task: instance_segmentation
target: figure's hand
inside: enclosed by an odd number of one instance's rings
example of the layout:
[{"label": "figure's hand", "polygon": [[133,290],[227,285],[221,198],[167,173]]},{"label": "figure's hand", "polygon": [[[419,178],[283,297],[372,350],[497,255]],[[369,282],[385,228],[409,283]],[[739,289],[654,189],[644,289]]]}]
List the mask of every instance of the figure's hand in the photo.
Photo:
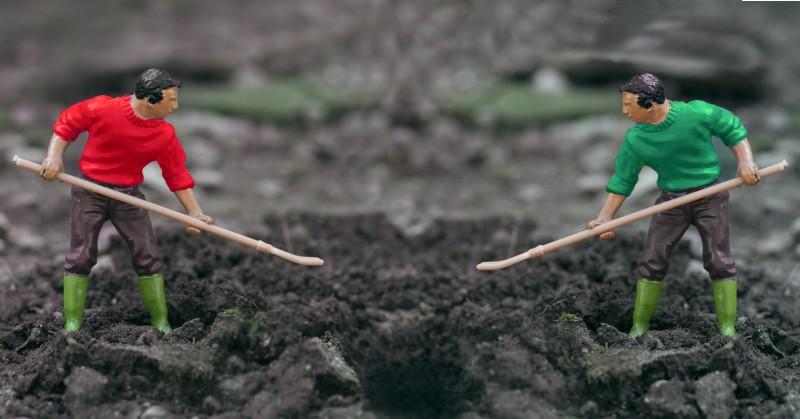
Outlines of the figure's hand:
[{"label": "figure's hand", "polygon": [[[611,220],[602,218],[598,218],[598,219],[591,221],[587,224],[588,229],[593,229],[598,226],[599,226]],[[612,230],[607,232],[603,233],[598,237],[602,240],[607,240],[615,238],[615,234]]]},{"label": "figure's hand", "polygon": [[64,168],[63,160],[61,158],[53,157],[48,157],[43,160],[42,165],[42,170],[40,171],[40,175],[44,180],[51,181],[55,180],[59,173],[63,172]]},{"label": "figure's hand", "polygon": [[751,162],[743,162],[738,165],[737,170],[737,176],[743,179],[744,183],[749,186],[752,186],[756,184],[761,180],[758,174],[758,167],[755,163]]},{"label": "figure's hand", "polygon": [[[214,224],[213,223],[213,218],[209,216],[202,214],[189,214],[193,217],[205,222],[210,225]],[[196,227],[191,226],[187,226],[185,229],[186,233],[193,235],[198,235],[203,231]]]}]

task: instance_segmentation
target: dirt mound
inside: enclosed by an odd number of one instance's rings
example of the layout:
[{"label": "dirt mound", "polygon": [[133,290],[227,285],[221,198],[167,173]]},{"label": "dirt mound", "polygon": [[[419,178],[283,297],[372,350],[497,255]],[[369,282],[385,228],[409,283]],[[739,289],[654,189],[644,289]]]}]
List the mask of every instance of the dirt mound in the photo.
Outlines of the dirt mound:
[{"label": "dirt mound", "polygon": [[635,265],[642,239],[621,237],[612,242],[589,241],[501,271],[479,272],[474,268],[479,261],[503,259],[551,238],[538,237],[534,223],[501,218],[472,221],[439,220],[419,236],[406,236],[381,215],[324,216],[294,214],[264,219],[274,245],[294,253],[319,256],[327,261],[321,268],[301,267],[210,236],[188,237],[178,230],[158,232],[168,268],[165,275],[172,333],[164,337],[150,327],[123,242],[117,238],[110,247],[114,268],[97,268],[91,278],[84,324],[79,332],[66,336],[62,331],[60,262],[43,263],[2,295],[0,339],[0,416],[5,417],[458,417],[472,411],[474,417],[763,417],[789,417],[800,408],[797,376],[800,344],[794,319],[776,307],[787,304],[779,281],[754,262],[740,272],[740,316],[736,340],[725,339],[717,332],[709,281],[686,270],[691,257],[688,246],[679,246],[650,332],[636,343],[627,337],[635,288]]}]

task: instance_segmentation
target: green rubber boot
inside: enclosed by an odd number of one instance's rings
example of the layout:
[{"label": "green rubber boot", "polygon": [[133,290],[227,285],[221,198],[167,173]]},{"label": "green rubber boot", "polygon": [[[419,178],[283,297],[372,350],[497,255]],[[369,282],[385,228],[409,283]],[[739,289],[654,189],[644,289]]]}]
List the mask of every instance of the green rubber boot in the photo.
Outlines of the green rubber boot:
[{"label": "green rubber boot", "polygon": [[662,281],[650,281],[641,277],[637,283],[636,293],[636,297],[633,314],[633,325],[628,335],[635,339],[639,337],[649,330],[650,323],[652,316],[656,309],[662,286]]},{"label": "green rubber boot", "polygon": [[77,276],[64,274],[64,288],[63,295],[64,299],[65,329],[66,332],[73,332],[78,330],[82,322],[84,308],[88,285],[88,276]]},{"label": "green rubber boot", "polygon": [[159,274],[154,275],[139,277],[139,285],[145,306],[151,317],[151,325],[158,330],[165,334],[172,330],[167,320],[167,309],[164,291],[164,281],[163,276]]},{"label": "green rubber boot", "polygon": [[734,324],[736,316],[737,296],[737,289],[736,278],[722,281],[712,281],[712,288],[719,329],[722,335],[731,337],[735,335],[735,329]]}]

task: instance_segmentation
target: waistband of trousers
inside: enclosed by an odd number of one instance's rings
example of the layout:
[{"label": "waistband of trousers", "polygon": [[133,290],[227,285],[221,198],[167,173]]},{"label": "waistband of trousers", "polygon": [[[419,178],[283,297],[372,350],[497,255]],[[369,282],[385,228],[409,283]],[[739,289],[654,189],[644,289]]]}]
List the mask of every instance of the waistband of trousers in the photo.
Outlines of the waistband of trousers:
[{"label": "waistband of trousers", "polygon": [[102,182],[87,176],[82,172],[79,172],[78,177],[82,179],[93,183],[102,186],[115,190],[120,191],[130,191],[138,189],[138,185],[128,186],[123,186],[110,183]]},{"label": "waistband of trousers", "polygon": [[662,188],[662,193],[671,194],[680,194],[680,195],[692,193],[700,190],[705,189],[716,184],[721,183],[721,179],[718,177],[717,179],[707,184],[701,186],[689,188],[681,190],[673,191],[663,190]]}]

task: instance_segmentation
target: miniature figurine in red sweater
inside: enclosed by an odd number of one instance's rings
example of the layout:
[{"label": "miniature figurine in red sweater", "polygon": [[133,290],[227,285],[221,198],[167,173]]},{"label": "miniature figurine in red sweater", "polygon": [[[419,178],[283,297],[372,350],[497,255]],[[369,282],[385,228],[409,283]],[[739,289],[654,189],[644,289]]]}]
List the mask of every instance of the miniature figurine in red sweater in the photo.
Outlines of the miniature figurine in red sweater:
[{"label": "miniature figurine in red sweater", "polygon": [[[178,90],[182,83],[164,70],[150,69],[140,75],[136,83],[134,95],[118,97],[100,96],[76,104],[63,111],[55,124],[47,155],[42,164],[41,178],[52,181],[64,169],[63,156],[70,143],[76,140],[80,133],[88,131],[88,139],[79,163],[81,178],[141,199],[145,198],[138,186],[143,180],[142,168],[154,161],[158,163],[167,186],[174,193],[189,215],[211,224],[213,218],[204,215],[193,191],[195,183],[185,166],[186,155],[175,134],[174,127],[163,119],[178,108]],[[105,197],[78,187],[72,187],[71,230],[70,247],[64,268],[64,306],[67,332],[79,330],[82,320],[89,275],[97,259],[97,239],[102,225],[110,220],[127,244],[132,256],[132,264],[137,274],[144,303],[151,317],[151,325],[165,334],[171,330],[167,317],[162,261],[148,213],[143,209]],[[195,235],[200,234],[200,229],[188,226],[186,232]]]}]

